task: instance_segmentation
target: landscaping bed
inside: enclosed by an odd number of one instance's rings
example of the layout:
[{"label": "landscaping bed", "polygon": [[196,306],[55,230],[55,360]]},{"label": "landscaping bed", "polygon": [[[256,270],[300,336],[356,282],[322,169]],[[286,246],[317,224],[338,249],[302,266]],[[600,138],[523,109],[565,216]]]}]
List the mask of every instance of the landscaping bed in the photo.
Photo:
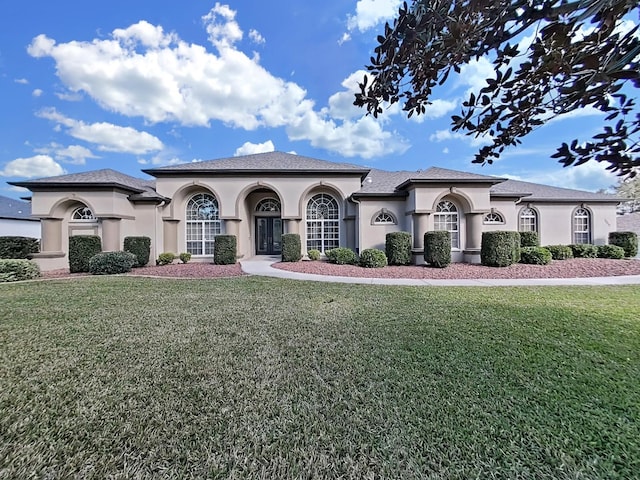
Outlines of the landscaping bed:
[{"label": "landscaping bed", "polygon": [[275,263],[273,267],[288,271],[311,274],[336,276],[374,278],[442,279],[517,279],[540,278],[576,278],[633,275],[640,275],[640,260],[636,259],[617,260],[596,258],[578,258],[559,261],[553,261],[548,265],[515,264],[507,267],[490,267],[473,264],[455,263],[443,268],[435,268],[428,266],[389,266],[382,268],[367,268],[351,265],[338,265],[329,263],[325,261],[305,261],[289,263]]},{"label": "landscaping bed", "polygon": [[[244,275],[239,264],[229,265],[216,265],[208,263],[203,263],[192,262],[185,264],[174,264],[158,266],[147,266],[133,269],[128,275],[161,277],[180,278],[212,278],[231,277]],[[75,274],[71,274],[67,268],[57,270],[42,272],[41,278],[65,278],[72,277],[87,276],[87,273]]]}]

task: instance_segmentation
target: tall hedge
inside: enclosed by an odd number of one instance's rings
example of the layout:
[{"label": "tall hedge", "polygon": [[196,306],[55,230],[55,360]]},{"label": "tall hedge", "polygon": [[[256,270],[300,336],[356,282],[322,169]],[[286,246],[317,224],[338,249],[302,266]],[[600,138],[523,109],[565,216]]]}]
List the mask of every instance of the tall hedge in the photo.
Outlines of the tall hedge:
[{"label": "tall hedge", "polygon": [[387,259],[389,265],[408,265],[412,263],[412,235],[408,232],[401,231],[399,232],[391,232],[386,234],[385,243],[385,252]]},{"label": "tall hedge", "polygon": [[539,237],[537,232],[533,231],[524,231],[520,233],[520,247],[536,247],[540,246]]},{"label": "tall hedge", "polygon": [[281,240],[282,244],[282,262],[296,262],[301,260],[302,256],[300,235],[292,233],[282,234]]},{"label": "tall hedge", "polygon": [[424,234],[424,258],[425,262],[434,267],[441,268],[448,266],[451,262],[451,234],[447,231],[429,231]]},{"label": "tall hedge", "polygon": [[30,258],[31,254],[39,252],[39,240],[35,238],[19,236],[0,236],[0,259],[25,259]]},{"label": "tall hedge", "polygon": [[124,238],[123,250],[131,253],[136,256],[136,262],[133,267],[141,267],[147,265],[149,261],[150,255],[151,239],[146,236],[129,236]]},{"label": "tall hedge", "polygon": [[626,257],[635,257],[638,253],[638,236],[635,232],[629,231],[622,231],[618,232],[610,232],[608,238],[609,244],[621,247],[624,249]]},{"label": "tall hedge", "polygon": [[71,273],[89,272],[89,262],[91,258],[102,250],[101,240],[99,236],[91,235],[81,235],[79,236],[73,236],[69,237],[69,250],[68,254],[69,260],[69,266]]},{"label": "tall hedge", "polygon": [[487,266],[504,267],[520,262],[520,233],[516,231],[489,231],[482,233],[481,254],[481,264]]},{"label": "tall hedge", "polygon": [[214,245],[214,264],[219,265],[231,265],[236,263],[237,259],[237,240],[235,235],[216,235]]}]

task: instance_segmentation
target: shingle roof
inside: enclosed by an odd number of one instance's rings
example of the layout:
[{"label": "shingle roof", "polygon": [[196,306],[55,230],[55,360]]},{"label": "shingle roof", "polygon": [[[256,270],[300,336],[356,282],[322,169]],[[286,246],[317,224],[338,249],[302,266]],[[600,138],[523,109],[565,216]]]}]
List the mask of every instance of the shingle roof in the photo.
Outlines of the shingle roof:
[{"label": "shingle roof", "polygon": [[150,187],[155,188],[155,182],[151,180],[146,180],[133,177],[111,169],[101,169],[92,171],[42,178],[19,182],[8,182],[13,185],[23,186],[27,188],[43,186],[51,186],[55,185],[59,186],[68,185],[104,185],[119,186],[130,190],[142,192]]},{"label": "shingle roof", "polygon": [[20,219],[31,220],[31,203],[3,196],[0,195],[0,218],[9,219]]},{"label": "shingle roof", "polygon": [[616,203],[621,200],[614,195],[597,193],[579,190],[556,187],[510,179],[493,186],[490,191],[493,195],[499,195],[512,194],[525,197],[527,201],[539,201],[543,200],[550,201],[574,201],[579,200],[601,202],[609,202]]},{"label": "shingle roof", "polygon": [[339,163],[316,159],[299,155],[280,152],[269,152],[255,154],[182,164],[143,170],[144,172],[154,176],[176,173],[225,173],[262,172],[301,173],[316,171],[321,172],[344,172],[364,175],[369,169],[361,166],[345,163]]}]

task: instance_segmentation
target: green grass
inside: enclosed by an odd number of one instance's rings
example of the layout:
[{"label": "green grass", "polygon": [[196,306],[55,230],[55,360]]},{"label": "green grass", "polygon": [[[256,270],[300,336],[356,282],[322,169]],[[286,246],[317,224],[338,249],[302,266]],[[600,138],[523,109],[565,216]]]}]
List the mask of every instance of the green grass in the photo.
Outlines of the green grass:
[{"label": "green grass", "polygon": [[632,478],[640,473],[640,287],[419,288],[328,284],[247,278],[201,281],[108,277],[1,285],[0,294],[0,478],[494,478]]}]

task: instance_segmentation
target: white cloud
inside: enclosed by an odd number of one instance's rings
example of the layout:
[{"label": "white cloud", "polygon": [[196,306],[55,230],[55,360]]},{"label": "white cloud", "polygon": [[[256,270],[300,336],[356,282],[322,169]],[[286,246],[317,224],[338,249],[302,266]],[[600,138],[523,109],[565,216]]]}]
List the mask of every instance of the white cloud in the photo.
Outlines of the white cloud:
[{"label": "white cloud", "polygon": [[478,137],[466,135],[459,132],[452,132],[449,130],[437,130],[435,133],[430,135],[429,139],[430,141],[439,143],[439,142],[455,140],[461,141],[470,145],[474,147],[490,144],[492,141],[490,137],[486,136],[482,136]]},{"label": "white cloud", "polygon": [[66,92],[62,93],[60,92],[56,92],[55,94],[59,99],[67,101],[78,101],[82,100],[83,96],[80,92]]},{"label": "white cloud", "polygon": [[23,78],[19,78],[14,80],[15,83],[24,84],[24,85],[29,84],[29,81],[27,79]]},{"label": "white cloud", "polygon": [[[316,102],[306,97],[307,91],[295,83],[278,78],[261,66],[257,55],[249,56],[235,47],[244,34],[235,20],[235,11],[228,6],[217,3],[203,19],[205,28],[217,53],[212,53],[203,46],[184,42],[174,33],[165,33],[161,27],[142,22],[114,31],[109,39],[98,38],[90,42],[74,41],[59,44],[44,35],[36,36],[27,50],[33,57],[50,57],[56,62],[56,72],[70,93],[85,93],[107,110],[129,116],[139,116],[152,123],[173,122],[189,126],[208,126],[211,121],[219,121],[231,126],[251,130],[261,127],[277,128],[285,127],[291,138],[308,140],[313,145],[350,156],[359,155],[365,158],[404,151],[408,146],[394,134],[382,129],[383,120],[356,118],[357,114],[349,105],[353,100],[351,87],[328,100],[330,106],[320,111],[315,110]],[[115,137],[102,138],[96,130],[106,133],[109,124],[85,125],[78,121],[62,122],[75,137],[102,144],[101,149],[125,148],[134,153],[156,150],[162,146],[157,138],[148,136],[142,147],[114,145]],[[130,129],[124,137],[140,138],[148,134]],[[378,135],[373,139],[352,138],[355,132]]]},{"label": "white cloud", "polygon": [[350,40],[351,40],[351,36],[349,33],[345,32],[338,41],[338,44],[341,45]]},{"label": "white cloud", "polygon": [[477,60],[473,59],[467,64],[461,66],[461,71],[458,77],[458,80],[461,85],[468,87],[466,94],[467,97],[472,92],[476,94],[484,87],[487,85],[486,78],[495,78],[495,69],[491,62],[486,57],[482,57]]},{"label": "white cloud", "polygon": [[55,142],[48,145],[48,146],[34,149],[35,152],[48,155],[53,155],[56,160],[65,163],[79,165],[84,165],[87,158],[100,158],[93,154],[88,148],[78,145],[72,145],[65,147]]},{"label": "white cloud", "polygon": [[240,147],[235,150],[234,156],[246,155],[260,153],[271,152],[275,151],[275,147],[272,141],[268,139],[268,141],[261,143],[256,144],[250,142],[246,142]]},{"label": "white cloud", "polygon": [[163,144],[158,138],[146,132],[141,132],[130,127],[123,127],[104,122],[89,124],[67,117],[59,113],[54,109],[41,110],[37,115],[56,122],[68,128],[67,133],[73,137],[82,140],[98,145],[98,150],[138,154],[143,154],[163,149]]},{"label": "white cloud", "polygon": [[29,178],[55,176],[60,175],[65,173],[64,169],[48,155],[37,155],[29,158],[18,158],[11,161],[6,164],[4,169],[0,173],[1,176],[10,177],[24,177]]},{"label": "white cloud", "polygon": [[32,92],[32,96],[37,97],[39,97],[43,94],[43,90],[39,89],[34,89]]},{"label": "white cloud", "polygon": [[445,147],[442,151],[443,154],[448,154],[449,152],[449,148],[447,147]]},{"label": "white cloud", "polygon": [[356,29],[362,32],[372,28],[385,21],[395,17],[398,13],[398,9],[402,4],[402,0],[359,0],[356,5],[356,10],[354,15],[348,15],[347,26],[350,31]]},{"label": "white cloud", "polygon": [[256,30],[252,28],[249,32],[249,37],[254,43],[259,44],[264,44],[266,41],[264,37]]}]

